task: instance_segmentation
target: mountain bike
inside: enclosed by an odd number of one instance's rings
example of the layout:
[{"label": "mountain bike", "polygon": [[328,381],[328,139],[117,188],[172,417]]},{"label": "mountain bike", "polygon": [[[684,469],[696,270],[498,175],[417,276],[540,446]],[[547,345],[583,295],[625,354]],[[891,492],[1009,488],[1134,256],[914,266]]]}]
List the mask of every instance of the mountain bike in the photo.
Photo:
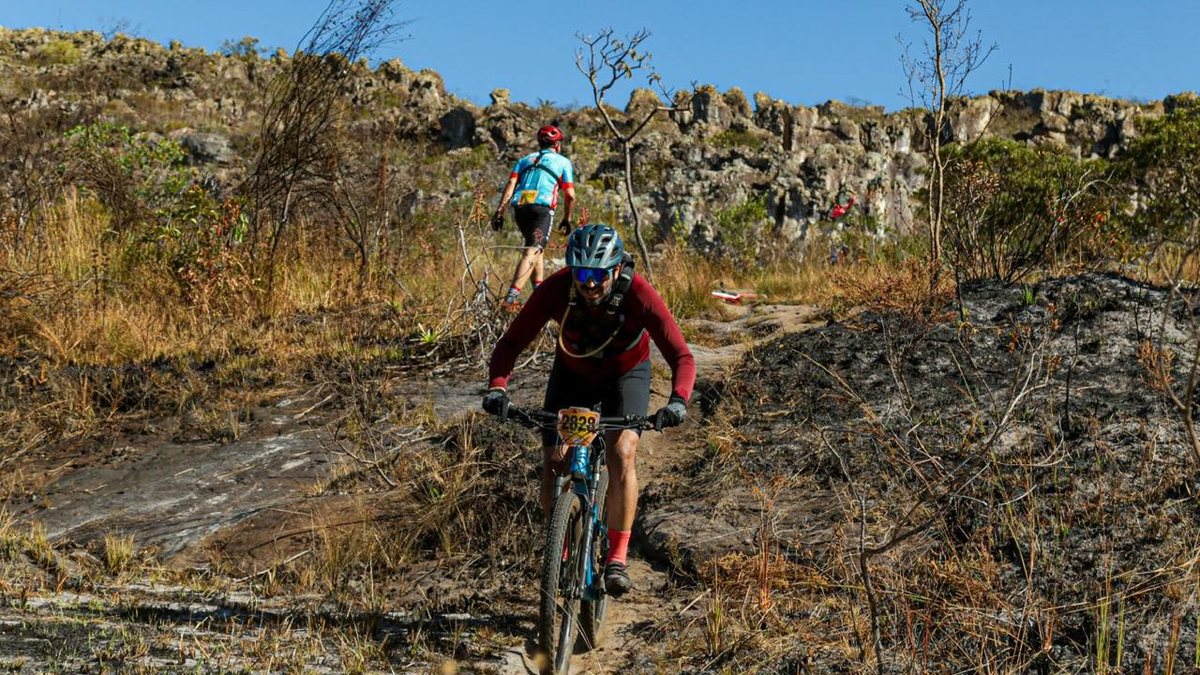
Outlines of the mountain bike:
[{"label": "mountain bike", "polygon": [[605,521],[605,501],[609,476],[605,462],[605,432],[624,429],[655,430],[655,416],[602,417],[600,413],[586,408],[566,408],[556,413],[510,406],[507,412],[507,419],[534,429],[556,429],[561,443],[567,445],[568,473],[556,479],[555,497],[548,524],[541,576],[538,633],[539,647],[553,673],[567,673],[573,651],[587,651],[597,646],[607,604],[602,571],[608,543]]}]

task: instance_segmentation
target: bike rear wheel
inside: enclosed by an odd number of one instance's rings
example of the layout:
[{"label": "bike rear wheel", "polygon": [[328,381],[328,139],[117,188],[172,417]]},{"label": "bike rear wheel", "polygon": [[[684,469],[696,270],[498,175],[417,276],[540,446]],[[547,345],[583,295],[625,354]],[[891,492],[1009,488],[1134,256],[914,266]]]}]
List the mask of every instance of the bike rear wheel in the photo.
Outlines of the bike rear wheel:
[{"label": "bike rear wheel", "polygon": [[580,610],[580,622],[581,636],[577,650],[583,652],[596,648],[600,643],[600,630],[606,612],[608,597],[604,589],[603,564],[607,551],[607,539],[603,534],[600,524],[605,523],[606,509],[606,495],[608,483],[608,470],[603,464],[599,469],[599,475],[596,492],[597,512],[597,525],[594,530],[592,551],[594,559],[586,563],[591,565],[594,572],[593,585],[596,594],[594,600],[582,600]]},{"label": "bike rear wheel", "polygon": [[583,500],[573,492],[569,491],[558,495],[553,508],[544,555],[540,590],[539,645],[546,660],[544,670],[555,673],[567,673],[577,631],[575,623],[579,609],[581,584],[578,578],[583,568],[580,558],[585,519],[588,515],[583,508]]}]

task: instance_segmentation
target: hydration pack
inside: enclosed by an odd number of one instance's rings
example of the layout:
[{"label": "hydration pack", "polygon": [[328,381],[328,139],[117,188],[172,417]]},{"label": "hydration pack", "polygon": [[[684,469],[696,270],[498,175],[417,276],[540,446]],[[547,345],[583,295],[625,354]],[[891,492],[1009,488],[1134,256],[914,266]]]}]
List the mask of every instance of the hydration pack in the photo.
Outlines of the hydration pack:
[{"label": "hydration pack", "polygon": [[533,169],[539,169],[547,173],[554,181],[556,185],[561,178],[549,168],[540,164],[542,159],[549,150],[543,150],[538,153],[538,155],[530,165],[522,170],[518,175],[518,190],[522,187],[524,183],[526,175]]},{"label": "hydration pack", "polygon": [[635,271],[635,260],[628,252],[622,251],[621,272],[614,279],[612,289],[606,303],[606,313],[611,317],[616,316],[623,301],[632,284]]}]

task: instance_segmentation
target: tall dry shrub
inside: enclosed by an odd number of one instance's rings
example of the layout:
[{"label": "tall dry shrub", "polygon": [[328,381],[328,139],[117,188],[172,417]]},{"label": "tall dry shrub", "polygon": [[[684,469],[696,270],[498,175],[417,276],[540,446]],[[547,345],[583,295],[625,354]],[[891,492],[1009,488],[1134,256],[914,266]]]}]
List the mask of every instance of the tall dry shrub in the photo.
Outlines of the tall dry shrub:
[{"label": "tall dry shrub", "polygon": [[6,159],[0,163],[0,253],[14,265],[43,260],[49,255],[50,243],[47,239],[45,210],[56,200],[64,185],[64,132],[83,124],[94,112],[89,106],[80,106],[68,109],[52,106],[37,110],[20,109],[14,100],[0,101],[0,155]]},{"label": "tall dry shrub", "polygon": [[[1193,94],[1167,99],[1167,114],[1160,118],[1145,120],[1139,124],[1140,135],[1131,145],[1119,164],[1120,176],[1134,195],[1133,207],[1126,219],[1130,231],[1153,252],[1148,261],[1147,276],[1164,283],[1171,289],[1164,302],[1162,320],[1140,349],[1138,356],[1150,375],[1152,388],[1160,393],[1178,415],[1200,470],[1200,432],[1196,429],[1195,402],[1200,396],[1200,303],[1197,299],[1196,287],[1200,277],[1200,182],[1200,100]],[[1184,317],[1186,322],[1182,341],[1167,325],[1167,316]]]},{"label": "tall dry shrub", "polygon": [[949,150],[950,162],[946,165],[943,210],[948,263],[960,283],[989,278],[1013,283],[1039,270],[1065,266],[1085,266],[1118,255],[1125,240],[1110,218],[1115,198],[1109,178],[1109,167],[1101,160],[1079,160],[1063,152],[1045,148],[1031,148],[1009,140],[987,139]]},{"label": "tall dry shrub", "polygon": [[[268,289],[273,289],[279,253],[301,207],[335,207],[343,185],[341,167],[345,164],[344,149],[338,142],[338,128],[346,119],[348,82],[359,60],[389,39],[402,24],[391,20],[394,0],[333,0],[302,40],[301,46],[269,85],[255,159],[243,189],[251,205],[250,240],[253,257],[264,268]],[[362,242],[356,241],[365,255],[371,249]],[[352,240],[360,229],[346,228]]]}]

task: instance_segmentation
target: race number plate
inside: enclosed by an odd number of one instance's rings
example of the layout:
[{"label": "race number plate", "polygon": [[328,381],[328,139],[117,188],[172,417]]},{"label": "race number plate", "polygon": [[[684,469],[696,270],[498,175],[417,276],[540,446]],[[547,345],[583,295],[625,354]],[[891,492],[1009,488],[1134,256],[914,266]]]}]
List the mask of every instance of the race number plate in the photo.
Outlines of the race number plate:
[{"label": "race number plate", "polygon": [[567,445],[590,445],[599,431],[600,413],[586,408],[567,408],[559,411],[557,428],[561,441]]},{"label": "race number plate", "polygon": [[518,205],[528,205],[537,203],[538,190],[523,190],[519,196]]}]

